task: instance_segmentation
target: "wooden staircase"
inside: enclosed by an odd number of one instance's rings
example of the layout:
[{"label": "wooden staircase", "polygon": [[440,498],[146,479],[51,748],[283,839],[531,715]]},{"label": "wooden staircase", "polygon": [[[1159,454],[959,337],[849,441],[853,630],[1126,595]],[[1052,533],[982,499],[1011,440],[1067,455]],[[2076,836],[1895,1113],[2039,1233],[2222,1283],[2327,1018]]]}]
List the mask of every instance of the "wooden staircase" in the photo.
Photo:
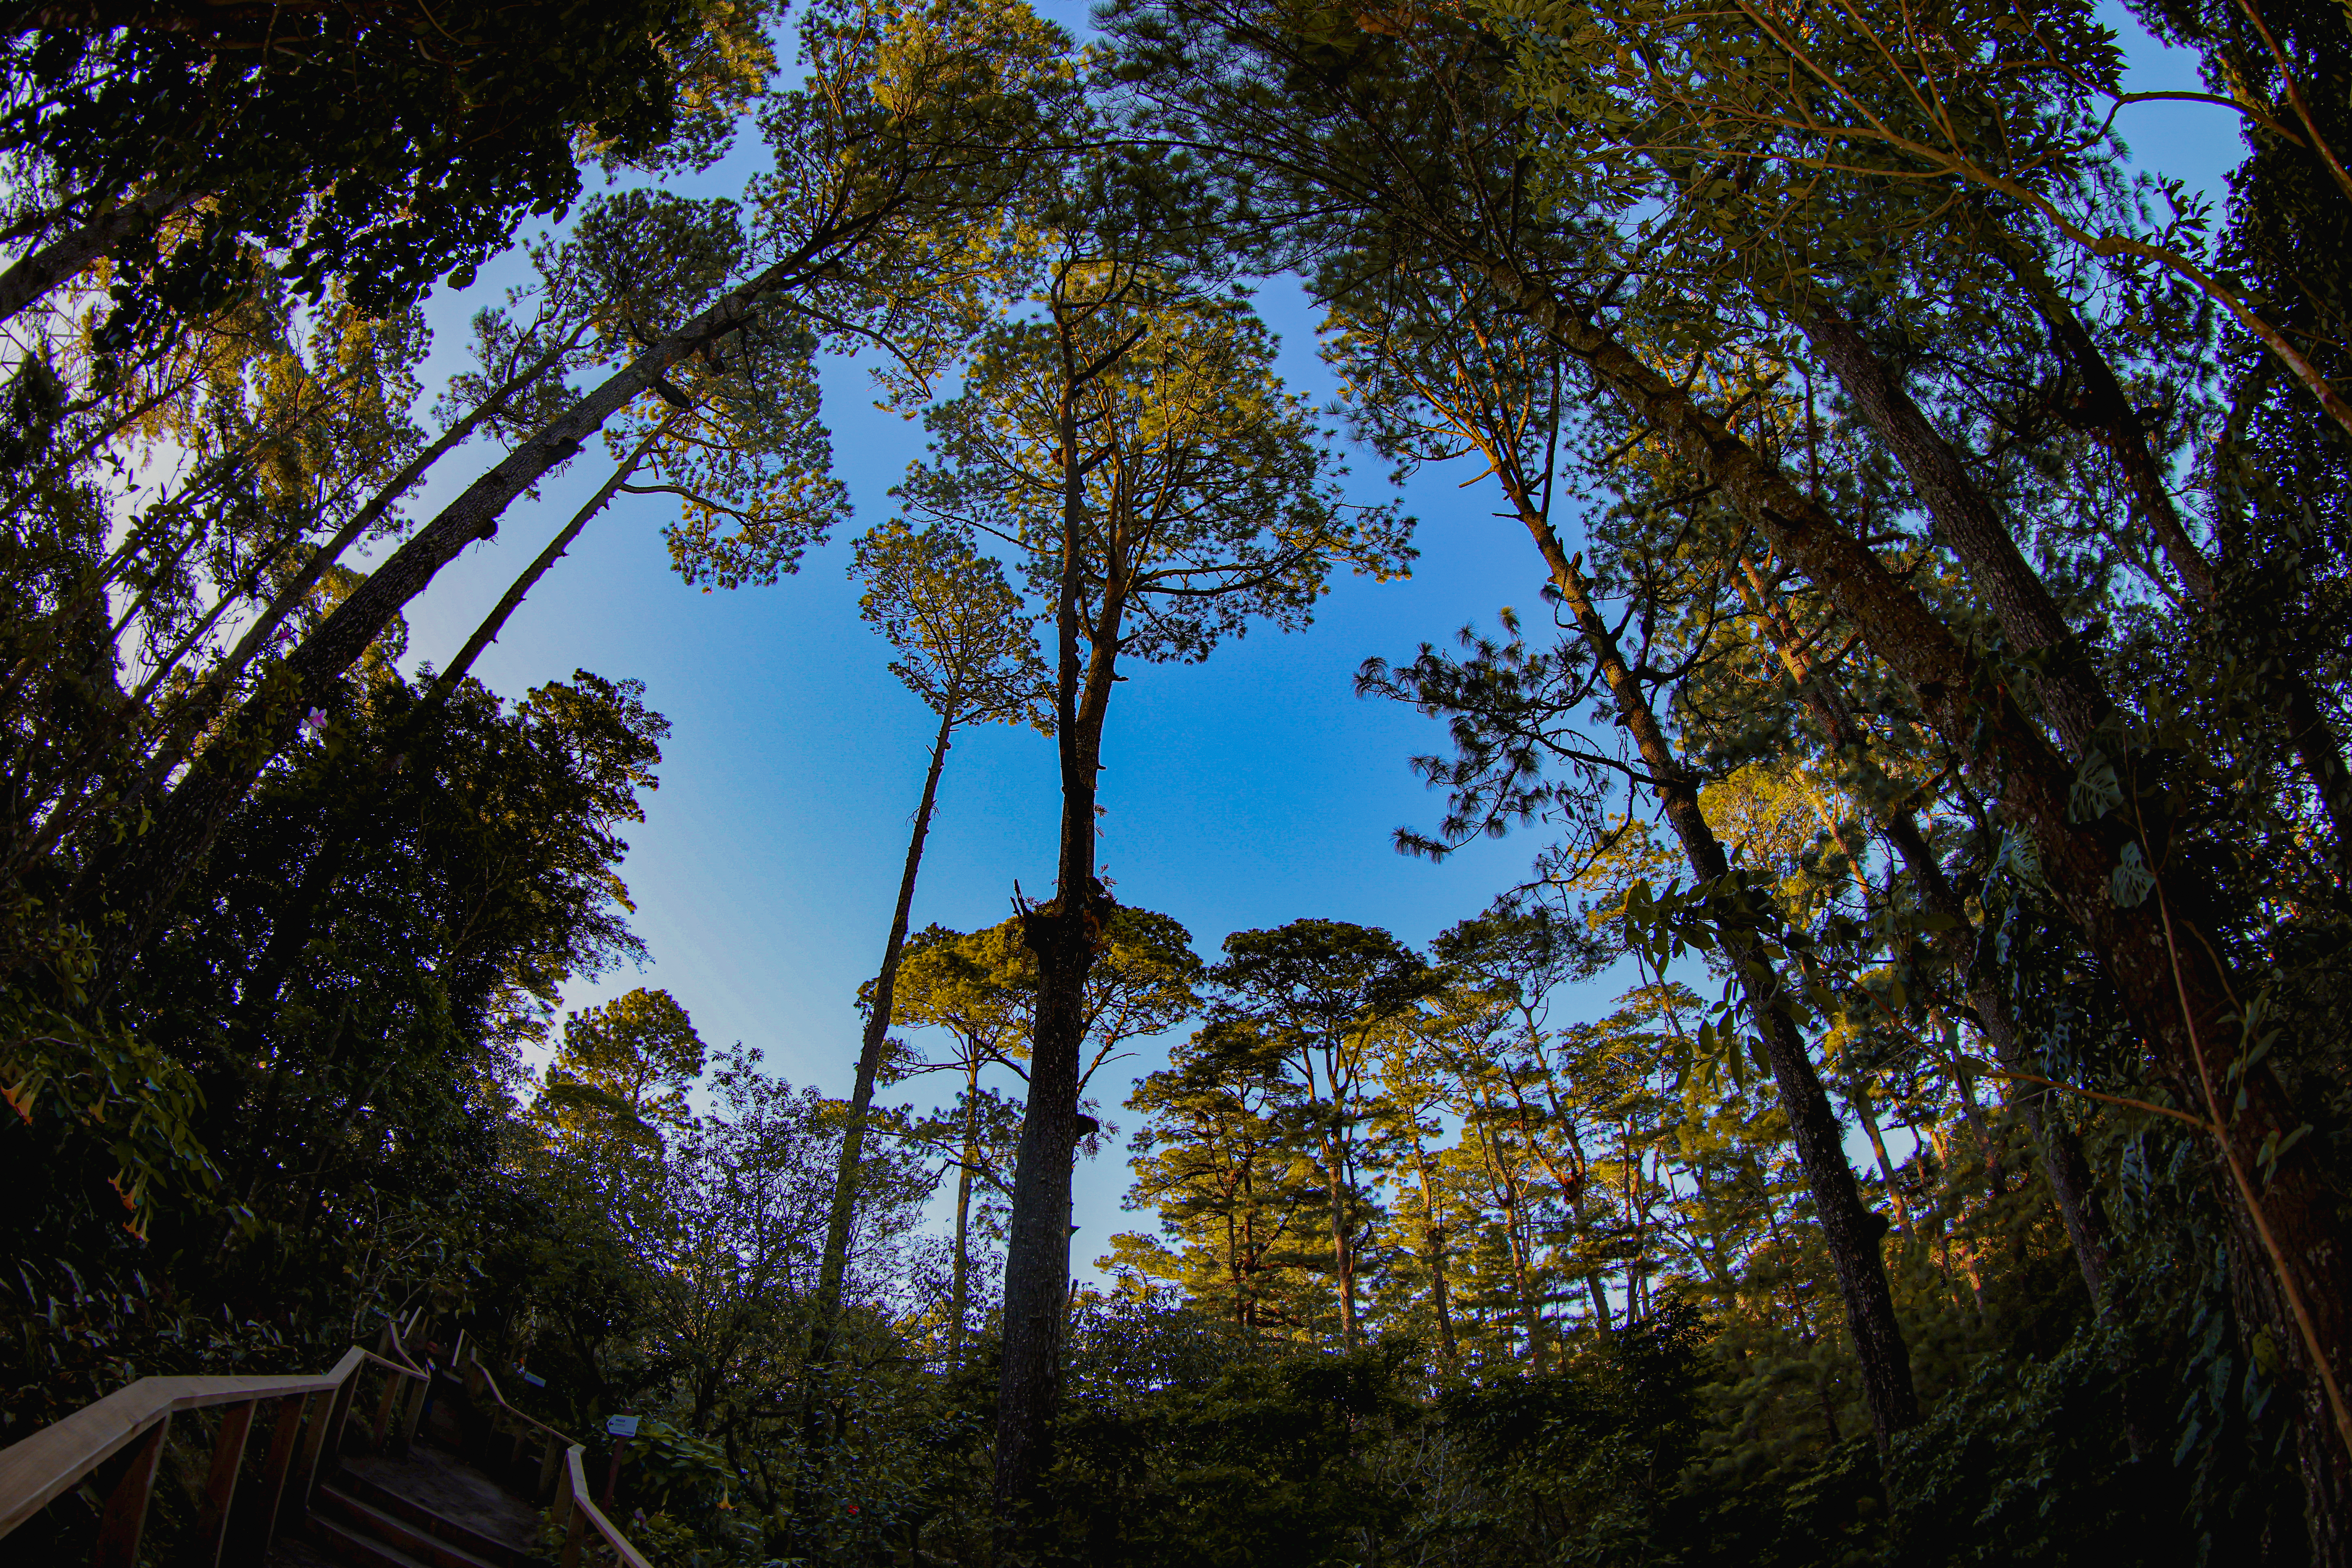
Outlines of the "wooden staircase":
[{"label": "wooden staircase", "polygon": [[[529,1501],[463,1458],[469,1447],[478,1453],[485,1423],[472,1416],[461,1381],[440,1373],[434,1388],[434,1406],[404,1456],[348,1452],[340,1468],[320,1486],[302,1531],[279,1540],[267,1562],[273,1568],[525,1568],[539,1531],[539,1513]],[[466,1442],[467,1426],[476,1428],[477,1444]]]},{"label": "wooden staircase", "polygon": [[[181,1558],[214,1568],[528,1568],[536,1549],[551,1545],[562,1568],[579,1568],[583,1556],[621,1568],[651,1568],[594,1504],[584,1475],[583,1445],[508,1405],[488,1369],[459,1342],[449,1355],[411,1356],[398,1323],[386,1323],[379,1352],[355,1347],[323,1377],[147,1377],[0,1451],[0,1538],[60,1500],[89,1510],[93,1568],[136,1568],[154,1485],[175,1413],[214,1410],[209,1470],[191,1536],[177,1542]],[[372,1419],[358,1407],[362,1374],[382,1373]],[[268,1435],[260,1446],[246,1442],[258,1427]],[[553,1538],[543,1542],[542,1502]],[[16,1561],[0,1542],[0,1561]]]}]

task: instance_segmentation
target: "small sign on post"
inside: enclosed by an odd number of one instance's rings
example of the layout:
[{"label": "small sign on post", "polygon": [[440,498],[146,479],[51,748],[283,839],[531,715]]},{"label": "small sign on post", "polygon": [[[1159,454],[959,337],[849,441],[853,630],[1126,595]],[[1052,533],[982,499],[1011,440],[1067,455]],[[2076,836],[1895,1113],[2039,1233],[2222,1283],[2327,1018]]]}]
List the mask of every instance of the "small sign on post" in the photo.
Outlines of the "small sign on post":
[{"label": "small sign on post", "polygon": [[640,1419],[636,1415],[609,1416],[607,1423],[607,1432],[614,1440],[600,1506],[609,1509],[612,1503],[628,1440],[636,1435]]}]

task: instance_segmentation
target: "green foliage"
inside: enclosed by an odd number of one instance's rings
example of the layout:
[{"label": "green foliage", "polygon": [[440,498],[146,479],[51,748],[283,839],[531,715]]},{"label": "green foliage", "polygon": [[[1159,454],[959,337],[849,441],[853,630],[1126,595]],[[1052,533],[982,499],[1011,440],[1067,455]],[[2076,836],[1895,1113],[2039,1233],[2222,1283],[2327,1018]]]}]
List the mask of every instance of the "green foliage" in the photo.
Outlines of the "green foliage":
[{"label": "green foliage", "polygon": [[9,921],[19,942],[37,931],[53,945],[41,958],[40,992],[29,994],[11,988],[1,1001],[0,1094],[34,1136],[53,1145],[91,1138],[102,1143],[118,1168],[107,1181],[120,1194],[129,1234],[144,1238],[152,1188],[179,1202],[203,1201],[218,1182],[218,1171],[197,1136],[203,1094],[185,1066],[135,1033],[90,1021],[86,990],[96,962],[85,932],[40,921],[37,910],[19,908]]},{"label": "green foliage", "polygon": [[[1080,207],[1066,231],[1049,234],[1033,288],[1044,319],[1002,318],[976,342],[962,392],[925,411],[937,457],[914,467],[897,493],[911,514],[992,537],[1013,548],[1037,599],[1059,605],[1067,583],[1076,595],[1069,610],[1090,645],[1144,660],[1196,662],[1258,618],[1289,629],[1306,624],[1329,570],[1343,564],[1381,578],[1403,572],[1410,523],[1339,499],[1336,467],[1303,396],[1285,391],[1273,368],[1275,341],[1243,297],[1185,276],[1175,259],[1128,260],[1114,213]],[[1075,418],[1088,431],[1084,453],[1069,447],[1064,429]]]},{"label": "green foliage", "polygon": [[1312,1126],[1301,1112],[1302,1090],[1285,1070],[1283,1052],[1248,1025],[1227,1023],[1202,1030],[1172,1053],[1171,1067],[1147,1076],[1126,1103],[1146,1119],[1135,1140],[1129,1207],[1156,1210],[1161,1234],[1181,1249],[1173,1255],[1143,1236],[1118,1236],[1097,1267],[1125,1276],[1176,1281],[1198,1309],[1246,1331],[1267,1329],[1305,1332],[1327,1310],[1319,1279],[1328,1262],[1307,1217],[1318,1195],[1310,1155]]},{"label": "green foliage", "polygon": [[1369,1462],[1376,1445],[1416,1418],[1412,1404],[1401,1396],[1396,1358],[1373,1352],[1266,1358],[1161,1310],[1135,1305],[1102,1310],[1073,1328],[1072,1405],[1059,1421],[1056,1464],[1045,1489],[1050,1503],[1035,1560],[1129,1564],[1344,1562],[1365,1538],[1398,1519],[1396,1502],[1373,1479]]},{"label": "green foliage", "polygon": [[860,612],[901,654],[891,671],[948,721],[1024,721],[1051,733],[1050,687],[1035,642],[1034,623],[995,562],[978,556],[968,540],[936,527],[918,532],[900,521],[870,531],[857,544],[851,574],[866,584]]},{"label": "green foliage", "polygon": [[[163,209],[101,249],[115,258],[114,310],[100,341],[124,346],[133,330],[158,331],[157,311],[201,316],[247,277],[246,245],[293,251],[299,282],[313,295],[337,279],[372,312],[404,301],[446,272],[461,283],[507,242],[519,217],[566,207],[580,191],[575,139],[613,161],[709,163],[725,145],[727,125],[770,67],[759,6],[657,2],[623,6],[404,5],[285,17],[184,5],[18,16],[8,28],[5,58],[14,110],[0,129],[0,153],[15,168],[16,233],[59,239],[150,193],[166,198]],[[198,199],[193,223],[163,219]]]},{"label": "green foliage", "polygon": [[564,1143],[590,1143],[614,1137],[661,1148],[664,1129],[678,1130],[690,1121],[684,1091],[702,1076],[707,1051],[687,1014],[667,993],[638,988],[606,1005],[573,1014],[565,1020],[562,1043],[551,1065],[533,1110]]},{"label": "green foliage", "polygon": [[1593,1544],[1612,1540],[1622,1550],[1654,1532],[1665,1494],[1691,1456],[1697,1426],[1701,1351],[1712,1332],[1691,1304],[1669,1294],[1656,1315],[1634,1322],[1551,1373],[1509,1378],[1446,1392],[1436,1405],[1452,1438],[1478,1458],[1501,1499],[1519,1504],[1551,1521],[1579,1520]]},{"label": "green foliage", "polygon": [[[1465,7],[1118,0],[1087,52],[1014,0],[771,7],[692,0],[509,7],[48,6],[0,28],[5,311],[24,328],[0,405],[0,1171],[15,1275],[0,1296],[0,1423],[12,1436],[143,1373],[313,1367],[392,1310],[422,1306],[540,1382],[520,1398],[573,1430],[640,1413],[619,1510],[662,1563],[1872,1563],[2337,1562],[2347,1464],[2302,1332],[2344,1341],[2348,627],[2344,406],[2347,13],[2324,0],[2168,0],[2145,19],[2194,50],[2250,146],[2221,211],[2130,170],[2109,130],[2124,56],[2090,5],[1692,9],[1638,0],[1509,0]],[[552,1026],[566,988],[641,953],[618,868],[667,728],[635,685],[580,673],[509,703],[465,679],[411,686],[400,607],[499,522],[499,505],[414,531],[400,507],[432,462],[477,437],[510,446],[509,500],[603,437],[621,465],[602,496],[660,497],[676,565],[698,587],[775,584],[848,514],[822,415],[823,353],[858,353],[932,441],[852,568],[900,677],[943,722],[1023,721],[1054,736],[1067,796],[1060,900],[985,931],[919,932],[894,978],[884,1082],[951,1074],[934,1110],[884,1107],[841,1183],[850,1107],[705,1046],[674,997],[642,987]],[[1433,858],[1515,831],[1539,837],[1526,880],[1427,945],[1334,917],[1231,934],[1208,968],[1176,920],[1111,903],[1092,834],[1101,737],[1122,658],[1195,663],[1253,626],[1305,626],[1341,567],[1383,580],[1412,563],[1411,521],[1345,489],[1332,416],[1402,476],[1460,461],[1541,560],[1547,608],[1363,667],[1358,688],[1441,721],[1438,821],[1397,841]],[[1059,1298],[1055,1211],[1017,1232],[1068,1326],[1048,1471],[1014,1521],[993,1517],[992,1389],[1055,1387],[1033,1316],[1004,1335],[992,1274],[1034,1117],[1003,1086],[1036,1069],[1099,1152],[1093,1074],[1207,1014],[1132,1092],[1134,1232],[1109,1239],[1113,1293]],[[569,215],[585,163],[630,174],[550,237],[422,424],[423,289],[499,255],[522,214]],[[1337,415],[1285,387],[1250,274],[1289,268],[1324,306]],[[688,198],[657,179],[710,164],[751,116],[767,157],[736,200]],[[824,1258],[840,1190],[856,1194],[837,1341]],[[1864,1387],[1896,1369],[1923,1415],[1883,1435]],[[1899,1345],[1854,1331],[1882,1283]]]}]

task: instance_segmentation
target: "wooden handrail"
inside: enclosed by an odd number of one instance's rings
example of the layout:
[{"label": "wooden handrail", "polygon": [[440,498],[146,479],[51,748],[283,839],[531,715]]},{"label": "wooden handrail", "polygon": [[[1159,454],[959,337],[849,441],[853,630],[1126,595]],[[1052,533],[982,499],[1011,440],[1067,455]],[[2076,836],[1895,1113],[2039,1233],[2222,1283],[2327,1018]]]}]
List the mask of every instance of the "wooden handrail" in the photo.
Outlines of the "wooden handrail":
[{"label": "wooden handrail", "polygon": [[[152,1494],[175,1413],[218,1407],[208,1470],[187,1548],[192,1561],[217,1563],[234,1542],[236,1558],[259,1562],[282,1520],[307,1515],[316,1486],[338,1463],[361,1372],[373,1363],[386,1374],[371,1430],[378,1448],[411,1442],[431,1387],[431,1373],[410,1363],[397,1325],[386,1323],[384,1344],[400,1361],[352,1345],[323,1376],[148,1376],[0,1450],[0,1538],[120,1457],[100,1510],[93,1561],[100,1568],[135,1568]],[[276,1406],[257,1486],[238,1495],[246,1449],[265,1401]]]},{"label": "wooden handrail", "polygon": [[384,1368],[390,1373],[413,1381],[429,1381],[430,1373],[365,1350],[362,1347],[353,1346],[346,1357],[356,1355]]},{"label": "wooden handrail", "polygon": [[[382,1338],[391,1356],[378,1357],[388,1364],[398,1364],[412,1376],[429,1377],[428,1363],[422,1363],[408,1349],[405,1342],[405,1333],[395,1320],[387,1319],[383,1328]],[[411,1331],[418,1320],[416,1314],[411,1314]]]},{"label": "wooden handrail", "polygon": [[566,1452],[564,1467],[563,1507],[559,1517],[566,1533],[561,1558],[561,1568],[577,1568],[583,1535],[582,1521],[593,1527],[625,1568],[652,1568],[652,1564],[623,1536],[593,1502],[584,1474],[582,1445],[572,1444]]},{"label": "wooden handrail", "polygon": [[[413,1440],[435,1373],[410,1359],[400,1324],[386,1322],[383,1342],[390,1356],[354,1345],[322,1376],[148,1376],[0,1450],[0,1538],[128,1450],[130,1458],[115,1466],[99,1517],[93,1562],[100,1568],[136,1568],[149,1502],[174,1414],[220,1407],[209,1468],[188,1546],[192,1561],[217,1563],[234,1541],[233,1560],[260,1562],[280,1521],[307,1515],[315,1487],[337,1464],[351,1416],[360,1373],[373,1363],[387,1374],[372,1425],[376,1447],[397,1449]],[[544,1447],[540,1494],[549,1494],[566,1534],[563,1568],[576,1568],[585,1531],[593,1527],[624,1568],[652,1568],[593,1503],[583,1468],[584,1446],[509,1405],[476,1352],[466,1357],[469,1388],[478,1381],[498,1414],[519,1425],[514,1457],[536,1436]],[[262,1403],[276,1405],[257,1487],[241,1499],[237,1484]],[[395,1435],[391,1422],[405,1391],[406,1405]]]},{"label": "wooden handrail", "polygon": [[507,1401],[488,1369],[477,1353],[471,1357],[471,1363],[482,1384],[488,1391],[491,1400],[501,1411],[535,1428],[565,1447],[583,1447],[575,1439],[515,1407]]},{"label": "wooden handrail", "polygon": [[154,1426],[176,1412],[339,1390],[370,1353],[353,1346],[325,1376],[145,1377],[0,1451],[0,1535],[5,1535]]},{"label": "wooden handrail", "polygon": [[487,1366],[482,1363],[477,1347],[461,1373],[469,1393],[486,1391],[495,1409],[491,1418],[493,1430],[497,1430],[497,1415],[501,1414],[520,1424],[523,1430],[516,1434],[512,1459],[520,1462],[526,1445],[536,1433],[541,1444],[541,1463],[530,1500],[537,1503],[559,1490],[562,1484],[559,1473],[562,1455],[568,1449],[580,1447],[572,1437],[509,1405]]},{"label": "wooden handrail", "polygon": [[[653,1568],[649,1562],[634,1547],[593,1502],[593,1492],[584,1474],[584,1445],[509,1405],[477,1351],[470,1359],[471,1377],[477,1379],[499,1410],[536,1431],[546,1444],[547,1465],[542,1465],[542,1487],[550,1478],[556,1481],[551,1507],[565,1535],[560,1568],[576,1568],[583,1537],[583,1523],[594,1529],[625,1568]],[[548,1469],[561,1463],[554,1478],[548,1477]]]}]

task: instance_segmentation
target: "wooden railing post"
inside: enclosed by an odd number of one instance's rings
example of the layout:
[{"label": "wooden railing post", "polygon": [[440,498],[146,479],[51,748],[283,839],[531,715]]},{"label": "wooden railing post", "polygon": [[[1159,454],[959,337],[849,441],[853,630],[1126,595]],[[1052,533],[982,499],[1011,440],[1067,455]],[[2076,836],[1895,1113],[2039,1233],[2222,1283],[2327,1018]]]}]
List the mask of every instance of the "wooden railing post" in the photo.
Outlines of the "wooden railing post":
[{"label": "wooden railing post", "polygon": [[555,1436],[550,1435],[544,1438],[544,1452],[538,1484],[531,1500],[536,1504],[542,1499],[552,1500],[561,1485],[558,1473],[562,1464],[565,1447]]},{"label": "wooden railing post", "polygon": [[425,1409],[432,1390],[432,1371],[429,1363],[426,1376],[422,1379],[394,1379],[399,1382],[410,1384],[398,1434],[398,1452],[404,1455],[413,1447]]},{"label": "wooden railing post", "polygon": [[391,1422],[395,1402],[399,1394],[402,1380],[388,1367],[383,1370],[383,1387],[378,1398],[376,1411],[373,1423],[373,1443],[378,1452],[384,1452],[391,1428]]},{"label": "wooden railing post", "polygon": [[360,1370],[364,1362],[355,1364],[326,1402],[304,1443],[299,1484],[289,1501],[289,1513],[295,1516],[308,1515],[316,1489],[323,1476],[330,1475],[340,1466],[342,1436],[356,1390]]},{"label": "wooden railing post", "polygon": [[268,1555],[273,1541],[286,1482],[299,1450],[305,1409],[311,1402],[310,1395],[290,1395],[279,1399],[269,1447],[257,1485],[240,1502],[232,1536],[236,1543],[234,1558],[240,1562],[260,1563]]},{"label": "wooden railing post", "polygon": [[151,1426],[133,1447],[130,1463],[113,1487],[104,1505],[92,1559],[94,1568],[135,1568],[153,1485],[172,1421],[168,1410]]},{"label": "wooden railing post", "polygon": [[189,1544],[187,1559],[206,1568],[218,1568],[248,1436],[258,1400],[223,1406],[213,1455],[200,1506],[195,1536]]},{"label": "wooden railing post", "polygon": [[565,1453],[558,1495],[562,1504],[561,1515],[564,1527],[564,1540],[560,1558],[560,1568],[578,1568],[580,1551],[586,1522],[585,1489],[580,1457],[583,1449],[573,1445]]},{"label": "wooden railing post", "polygon": [[[136,1568],[162,1458],[175,1414],[199,1409],[220,1412],[205,1479],[195,1499],[182,1559],[206,1567],[261,1562],[282,1524],[306,1513],[318,1486],[339,1462],[367,1352],[354,1345],[330,1372],[319,1376],[159,1376],[143,1378],[0,1448],[0,1538],[5,1538],[53,1501],[80,1488],[101,1492],[92,1561],[101,1568]],[[275,1404],[271,1439],[253,1486],[239,1485],[259,1408]],[[13,1566],[20,1555],[0,1547],[0,1562]]]}]

